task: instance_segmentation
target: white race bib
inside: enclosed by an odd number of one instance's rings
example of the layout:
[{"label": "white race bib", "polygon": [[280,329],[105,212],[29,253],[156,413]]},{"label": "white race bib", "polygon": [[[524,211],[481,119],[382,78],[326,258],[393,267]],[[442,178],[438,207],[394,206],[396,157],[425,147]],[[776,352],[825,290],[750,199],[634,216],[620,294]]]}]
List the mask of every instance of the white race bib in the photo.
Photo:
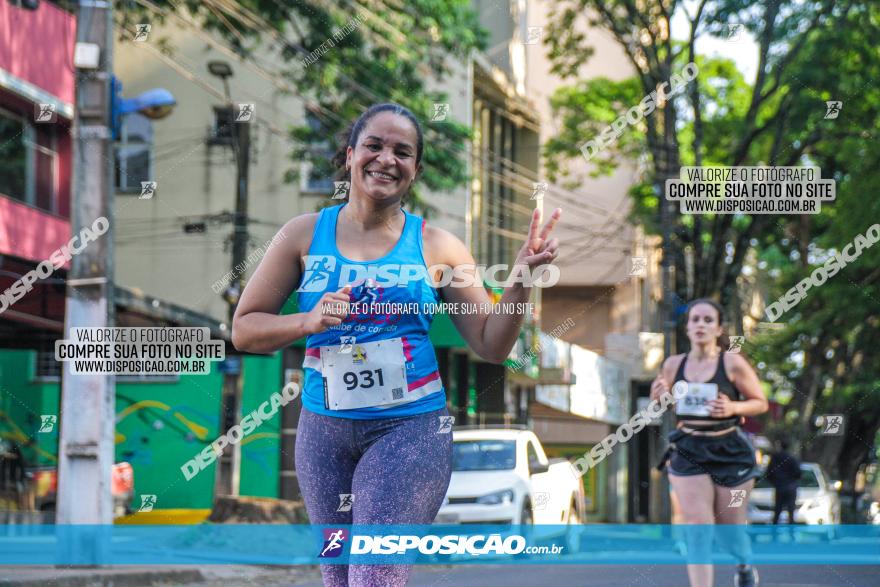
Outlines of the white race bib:
[{"label": "white race bib", "polygon": [[407,394],[406,361],[403,349],[402,339],[398,337],[392,339],[346,345],[346,352],[341,352],[342,346],[322,346],[320,349],[325,396],[325,408],[332,410],[344,410],[404,403],[418,399]]},{"label": "white race bib", "polygon": [[687,393],[676,401],[676,414],[678,415],[710,417],[711,411],[709,404],[710,401],[717,399],[718,395],[718,386],[714,383],[704,383],[682,382],[687,384]]}]

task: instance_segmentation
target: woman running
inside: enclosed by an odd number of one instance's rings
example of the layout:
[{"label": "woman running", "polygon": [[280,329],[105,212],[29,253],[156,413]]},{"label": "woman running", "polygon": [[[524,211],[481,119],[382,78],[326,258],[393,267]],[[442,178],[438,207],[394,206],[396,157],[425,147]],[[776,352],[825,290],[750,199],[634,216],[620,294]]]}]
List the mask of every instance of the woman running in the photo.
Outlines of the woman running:
[{"label": "woman running", "polygon": [[[440,290],[432,285],[442,283],[440,270],[429,276],[428,269],[436,265],[475,267],[474,258],[457,237],[404,210],[400,203],[422,171],[423,136],[420,124],[410,111],[396,104],[377,104],[368,109],[348,128],[334,161],[350,188],[345,204],[294,217],[284,226],[247,285],[234,315],[232,338],[237,350],[270,353],[306,336],[305,381],[295,447],[295,467],[311,524],[321,525],[374,524],[431,524],[441,505],[451,477],[452,434],[441,432],[447,412],[445,393],[428,332],[433,315],[416,312],[371,311],[370,304],[432,304],[441,300],[479,309],[477,314],[451,314],[452,321],[472,349],[487,362],[503,363],[517,339],[524,315],[487,312],[491,303],[480,279],[465,288],[459,276]],[[406,585],[410,568],[405,565],[322,565],[325,586]],[[541,230],[539,209],[533,212],[528,236],[514,263],[531,269],[552,262],[557,257],[558,241],[547,239],[562,212],[558,208]],[[520,282],[507,286],[500,302],[527,304],[531,291]],[[279,317],[281,306],[297,286],[299,313]],[[392,286],[385,279],[389,274],[400,276]]]},{"label": "woman running", "polygon": [[[727,342],[723,332],[723,310],[715,301],[699,298],[688,305],[686,330],[691,346],[690,352],[666,358],[659,376],[652,382],[651,399],[658,399],[673,386],[675,391],[677,427],[669,436],[670,448],[660,467],[667,466],[672,495],[673,523],[696,525],[723,524],[745,524],[748,508],[748,496],[759,473],[753,446],[739,427],[745,416],[754,416],[767,412],[768,404],[755,371],[741,354],[723,352]],[[733,583],[740,587],[758,585],[757,571],[748,563],[749,551],[748,536],[724,529],[719,536],[730,542],[731,549],[740,561]],[[705,560],[710,556],[711,535],[696,529],[688,532],[688,554]],[[691,587],[711,587],[713,583],[713,566],[708,564],[688,564],[688,571]]]}]

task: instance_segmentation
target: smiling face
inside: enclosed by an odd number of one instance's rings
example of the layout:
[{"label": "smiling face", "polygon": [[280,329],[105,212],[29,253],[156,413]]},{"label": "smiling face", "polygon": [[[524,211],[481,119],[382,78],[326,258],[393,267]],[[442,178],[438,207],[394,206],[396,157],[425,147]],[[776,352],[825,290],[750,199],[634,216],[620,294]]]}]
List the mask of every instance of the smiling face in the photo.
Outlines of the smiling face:
[{"label": "smiling face", "polygon": [[692,345],[700,344],[715,343],[722,332],[722,327],[719,321],[719,313],[711,304],[699,303],[692,306],[688,314],[688,319],[686,327],[687,335]]},{"label": "smiling face", "polygon": [[346,165],[350,168],[351,174],[352,192],[377,201],[400,200],[406,192],[414,179],[421,165],[416,161],[418,134],[412,122],[405,117],[391,112],[382,112],[372,117],[363,128],[354,147],[348,147]]}]

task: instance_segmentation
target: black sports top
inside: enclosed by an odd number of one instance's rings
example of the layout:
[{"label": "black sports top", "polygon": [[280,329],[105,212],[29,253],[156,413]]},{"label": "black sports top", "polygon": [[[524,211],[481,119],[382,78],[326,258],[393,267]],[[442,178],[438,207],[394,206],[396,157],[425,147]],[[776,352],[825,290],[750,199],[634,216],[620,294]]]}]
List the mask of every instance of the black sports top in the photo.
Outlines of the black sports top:
[{"label": "black sports top", "polygon": [[[717,385],[718,392],[728,396],[732,401],[741,401],[742,395],[739,391],[727,376],[723,361],[724,351],[719,352],[716,370],[712,378],[704,383],[713,383]],[[741,417],[737,416],[725,418],[718,418],[710,416],[680,415],[676,415],[678,420],[702,420],[711,421],[715,423],[723,423],[731,425],[738,425]],[[680,381],[688,382],[684,375],[687,358],[687,354],[685,354],[679,366],[674,379],[673,385]]]}]

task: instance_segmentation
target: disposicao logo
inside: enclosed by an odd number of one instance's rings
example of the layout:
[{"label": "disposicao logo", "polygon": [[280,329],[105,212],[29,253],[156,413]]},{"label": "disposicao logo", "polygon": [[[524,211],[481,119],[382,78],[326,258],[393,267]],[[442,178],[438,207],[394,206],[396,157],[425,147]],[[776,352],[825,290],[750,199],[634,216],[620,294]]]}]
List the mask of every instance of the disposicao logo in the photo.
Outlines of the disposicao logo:
[{"label": "disposicao logo", "polygon": [[346,529],[323,529],[324,538],[323,547],[318,558],[335,558],[340,556],[344,548],[344,544],[348,537]]}]

